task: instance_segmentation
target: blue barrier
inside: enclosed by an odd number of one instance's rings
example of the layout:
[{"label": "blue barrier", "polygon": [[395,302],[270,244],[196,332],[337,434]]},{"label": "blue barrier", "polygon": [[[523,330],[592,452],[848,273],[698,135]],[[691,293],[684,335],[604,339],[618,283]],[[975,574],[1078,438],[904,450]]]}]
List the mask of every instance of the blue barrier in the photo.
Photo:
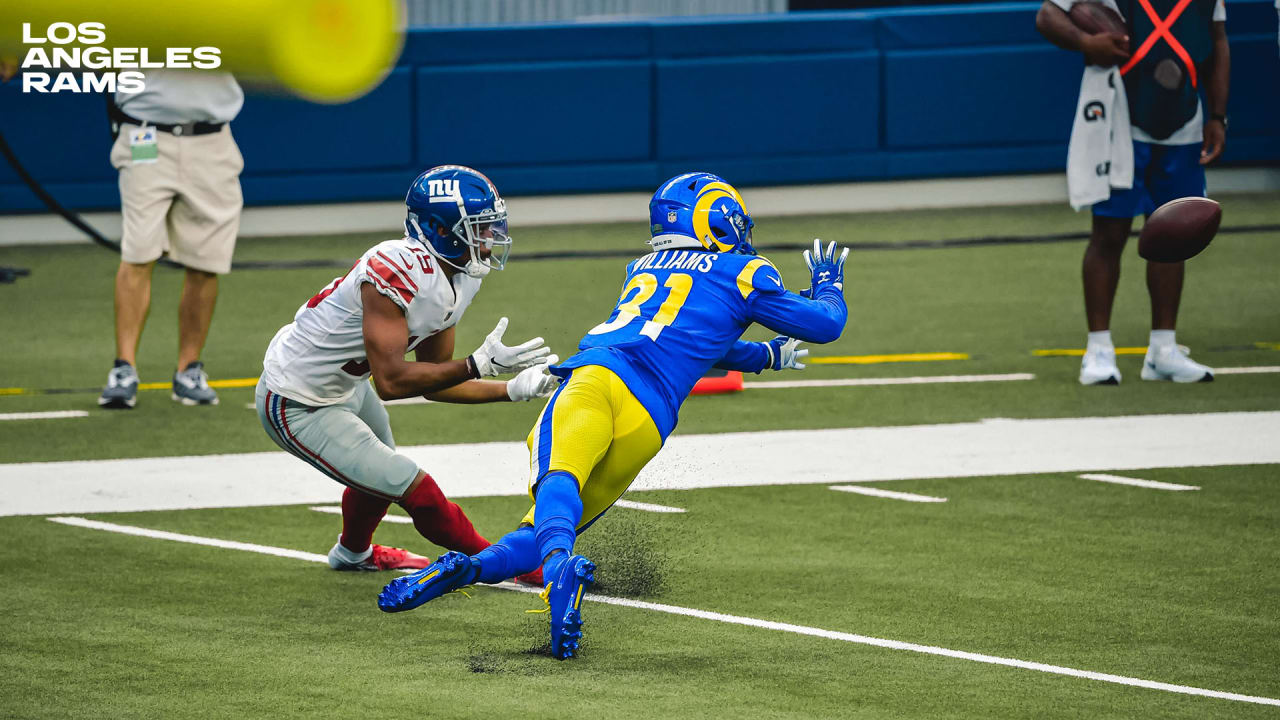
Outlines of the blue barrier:
[{"label": "blue barrier", "polygon": [[[716,171],[743,185],[1061,171],[1082,64],[1078,56],[1049,46],[1033,28],[1038,3],[1019,2],[870,11],[664,19],[641,22],[412,30],[398,65],[379,88],[351,104],[323,107],[288,98],[251,94],[233,128],[247,162],[242,181],[247,204],[258,205],[395,199],[421,168],[454,161],[480,167],[509,195],[650,189],[672,174],[693,169]],[[73,95],[22,95],[17,82],[0,85],[0,129],[28,167],[60,201],[76,209],[118,208],[117,177],[107,161],[109,143],[102,97]],[[1280,71],[1272,0],[1231,0],[1227,19],[1232,45],[1231,127],[1224,164],[1259,165],[1280,163]],[[0,214],[43,209],[7,166],[0,166]]]}]

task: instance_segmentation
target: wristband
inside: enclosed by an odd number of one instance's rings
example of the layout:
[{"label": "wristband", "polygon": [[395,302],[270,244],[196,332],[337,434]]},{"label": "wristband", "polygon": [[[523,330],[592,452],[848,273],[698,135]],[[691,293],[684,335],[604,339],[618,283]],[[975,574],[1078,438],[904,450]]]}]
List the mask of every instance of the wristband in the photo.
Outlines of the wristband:
[{"label": "wristband", "polygon": [[477,379],[482,378],[473,356],[469,356],[465,359],[469,377],[473,379]]}]

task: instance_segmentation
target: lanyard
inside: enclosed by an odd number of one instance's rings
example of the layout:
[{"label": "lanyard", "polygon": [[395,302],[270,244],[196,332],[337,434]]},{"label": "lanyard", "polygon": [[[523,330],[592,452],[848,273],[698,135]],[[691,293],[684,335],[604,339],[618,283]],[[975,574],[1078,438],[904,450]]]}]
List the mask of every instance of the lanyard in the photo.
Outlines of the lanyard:
[{"label": "lanyard", "polygon": [[1191,0],[1179,0],[1165,20],[1160,18],[1148,0],[1138,0],[1142,8],[1154,25],[1154,30],[1120,70],[1121,75],[1127,74],[1132,68],[1146,56],[1157,41],[1163,38],[1186,67],[1193,88],[1198,89],[1196,69],[1187,51],[1168,30],[1191,2]]}]

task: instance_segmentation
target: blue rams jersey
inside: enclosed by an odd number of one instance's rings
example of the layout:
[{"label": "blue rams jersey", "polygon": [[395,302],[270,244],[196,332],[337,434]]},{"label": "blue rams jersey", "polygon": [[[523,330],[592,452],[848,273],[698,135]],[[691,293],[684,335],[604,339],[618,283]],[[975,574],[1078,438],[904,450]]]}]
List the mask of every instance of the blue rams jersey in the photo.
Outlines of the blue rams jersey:
[{"label": "blue rams jersey", "polygon": [[650,414],[664,440],[676,426],[678,409],[695,384],[713,366],[758,373],[770,363],[771,353],[764,343],[741,342],[738,337],[755,321],[780,333],[811,342],[829,342],[840,336],[847,314],[842,294],[834,288],[814,301],[786,291],[776,268],[764,257],[690,250],[658,250],[629,263],[623,291],[608,320],[591,329],[579,344],[579,352],[551,371],[565,378],[573,368],[600,364],[616,373]]}]

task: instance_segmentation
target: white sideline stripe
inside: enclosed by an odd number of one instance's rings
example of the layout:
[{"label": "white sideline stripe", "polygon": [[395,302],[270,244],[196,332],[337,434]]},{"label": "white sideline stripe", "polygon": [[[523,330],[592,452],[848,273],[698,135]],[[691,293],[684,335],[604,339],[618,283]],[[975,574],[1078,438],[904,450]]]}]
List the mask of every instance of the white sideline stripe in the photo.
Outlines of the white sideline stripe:
[{"label": "white sideline stripe", "polygon": [[[341,515],[342,511],[340,506],[311,506],[309,510],[328,514]],[[388,514],[381,520],[385,522],[403,524],[412,524],[413,522],[411,518],[405,516]]]},{"label": "white sideline stripe", "polygon": [[829,489],[845,492],[883,498],[893,499],[911,502],[928,503],[934,503],[947,502],[947,498],[943,498],[902,492],[884,490],[852,485],[832,485]]},{"label": "white sideline stripe", "polygon": [[1200,490],[1200,486],[1194,486],[1146,480],[1106,474],[1080,474],[1078,478],[1109,483],[1164,490],[1177,491]]},{"label": "white sideline stripe", "polygon": [[[1158,468],[1280,464],[1280,411],[1003,420],[908,426],[786,430],[673,436],[633,483],[631,491],[793,484],[862,484],[892,480],[1095,472],[1120,473]],[[226,507],[335,504],[342,487],[289,454],[279,451],[242,454],[0,464],[0,516],[73,514]],[[399,451],[433,474],[448,498],[526,495],[529,453],[524,441],[469,444],[400,446]]]},{"label": "white sideline stripe", "polygon": [[683,513],[687,512],[685,509],[671,506],[623,500],[618,500],[613,504],[617,507],[626,508],[650,512],[661,513]]},{"label": "white sideline stripe", "polygon": [[81,410],[70,410],[66,411],[27,412],[23,413],[0,413],[0,421],[12,421],[25,420],[87,417],[89,412]]},{"label": "white sideline stripe", "polygon": [[1236,367],[1214,368],[1214,375],[1245,374],[1280,373],[1280,366],[1248,366],[1244,367]]},{"label": "white sideline stripe", "polygon": [[[1280,699],[1211,690],[1015,659],[803,626],[663,604],[586,593],[585,598],[594,602],[745,626],[836,640],[858,644],[952,658],[1163,691],[1264,705],[1280,706]],[[214,547],[239,550],[327,564],[327,556],[281,548],[166,532],[90,520],[78,517],[48,517],[50,521],[72,526]],[[505,582],[491,587],[533,593],[538,590]]]},{"label": "white sideline stripe", "polygon": [[1034,380],[1036,376],[1032,373],[1012,373],[1008,374],[920,376],[908,377],[864,378],[852,378],[813,380],[769,381],[743,382],[744,389],[772,389],[795,388],[859,386],[883,386],[917,384],[952,383],[972,383]]}]

